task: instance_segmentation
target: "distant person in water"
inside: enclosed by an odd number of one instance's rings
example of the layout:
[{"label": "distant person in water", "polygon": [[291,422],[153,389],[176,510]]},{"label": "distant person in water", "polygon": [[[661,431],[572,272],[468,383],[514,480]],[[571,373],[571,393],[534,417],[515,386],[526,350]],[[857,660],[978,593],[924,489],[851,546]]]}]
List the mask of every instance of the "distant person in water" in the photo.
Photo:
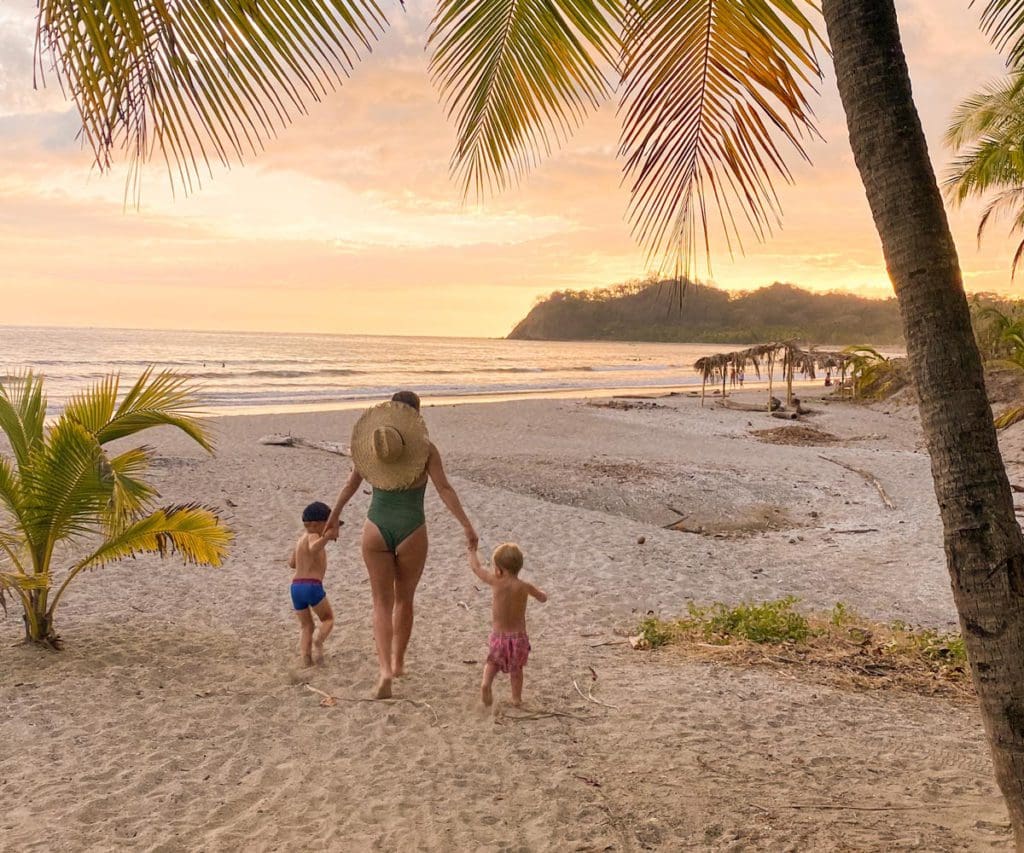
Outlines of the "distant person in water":
[{"label": "distant person in water", "polygon": [[[321,502],[313,502],[302,513],[302,520],[305,530],[297,541],[289,561],[289,566],[294,572],[290,590],[292,602],[300,625],[300,653],[303,665],[307,667],[324,661],[324,644],[333,629],[334,615],[323,586],[327,567],[326,544],[338,538],[338,525],[328,523],[331,508]],[[320,622],[319,630],[315,630],[314,613]]]},{"label": "distant person in water", "polygon": [[423,502],[428,481],[432,482],[446,507],[463,527],[468,547],[476,548],[478,537],[445,473],[439,451],[430,440],[421,414],[419,397],[411,391],[399,391],[389,401],[366,410],[353,428],[351,447],[353,469],[336,502],[327,523],[329,527],[337,523],[346,504],[356,494],[365,479],[373,488],[371,502],[362,534],[362,553],[369,577],[373,601],[373,623],[380,675],[373,696],[388,699],[392,693],[392,679],[405,674],[405,659],[414,621],[414,596],[426,562],[428,543]]},{"label": "distant person in water", "polygon": [[493,699],[492,685],[499,671],[510,675],[512,704],[518,706],[522,704],[524,671],[531,649],[526,626],[526,610],[530,596],[542,603],[547,601],[547,593],[518,577],[523,566],[523,555],[518,545],[507,543],[497,547],[492,556],[492,572],[482,569],[475,547],[469,548],[469,563],[474,574],[492,589],[492,630],[489,637],[489,651],[481,685],[481,698],[484,706],[491,706]]}]

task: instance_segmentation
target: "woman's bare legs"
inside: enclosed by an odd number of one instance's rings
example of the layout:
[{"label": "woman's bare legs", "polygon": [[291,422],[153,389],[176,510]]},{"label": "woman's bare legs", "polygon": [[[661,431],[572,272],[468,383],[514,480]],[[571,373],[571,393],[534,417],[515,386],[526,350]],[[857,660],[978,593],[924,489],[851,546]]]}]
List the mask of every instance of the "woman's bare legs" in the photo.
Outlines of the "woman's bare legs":
[{"label": "woman's bare legs", "polygon": [[394,586],[392,669],[394,676],[404,676],[405,656],[413,627],[414,615],[414,596],[425,565],[428,549],[427,527],[423,525],[401,542],[397,548],[396,561],[397,567]]},{"label": "woman's bare legs", "polygon": [[374,696],[379,699],[390,698],[394,673],[392,665],[393,627],[397,566],[395,557],[387,548],[376,525],[368,521],[364,526],[362,538],[362,553],[369,577],[373,601],[373,623],[380,673]]}]

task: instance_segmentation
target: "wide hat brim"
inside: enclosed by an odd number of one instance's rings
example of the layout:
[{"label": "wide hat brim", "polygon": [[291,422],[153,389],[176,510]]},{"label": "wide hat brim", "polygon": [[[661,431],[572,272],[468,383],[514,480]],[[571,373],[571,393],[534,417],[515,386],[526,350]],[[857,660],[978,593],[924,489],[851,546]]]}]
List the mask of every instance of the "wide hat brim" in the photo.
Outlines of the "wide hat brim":
[{"label": "wide hat brim", "polygon": [[[391,401],[371,407],[365,411],[353,427],[350,450],[354,466],[360,475],[374,487],[389,490],[396,490],[411,487],[424,475],[430,451],[430,442],[426,424],[419,412],[407,404]],[[402,451],[396,460],[384,461],[376,453],[374,447],[374,432],[383,427],[390,427],[400,434],[402,441]]]}]

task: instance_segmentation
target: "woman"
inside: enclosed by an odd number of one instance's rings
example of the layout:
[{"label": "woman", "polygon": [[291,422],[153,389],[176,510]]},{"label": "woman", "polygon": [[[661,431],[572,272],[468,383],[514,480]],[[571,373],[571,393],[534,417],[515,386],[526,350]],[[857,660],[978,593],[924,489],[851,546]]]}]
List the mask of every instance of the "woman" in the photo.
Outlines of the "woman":
[{"label": "woman", "polygon": [[373,600],[373,623],[380,673],[374,698],[390,698],[393,677],[404,675],[404,659],[412,630],[414,596],[427,558],[428,542],[423,503],[429,478],[446,506],[463,527],[468,546],[475,549],[479,539],[444,471],[439,451],[430,441],[420,410],[420,398],[411,391],[396,392],[391,401],[368,409],[354,426],[351,447],[354,468],[339,496],[328,521],[328,530],[336,525],[346,504],[356,493],[365,478],[373,487],[371,503],[362,534],[362,554],[369,576]]}]

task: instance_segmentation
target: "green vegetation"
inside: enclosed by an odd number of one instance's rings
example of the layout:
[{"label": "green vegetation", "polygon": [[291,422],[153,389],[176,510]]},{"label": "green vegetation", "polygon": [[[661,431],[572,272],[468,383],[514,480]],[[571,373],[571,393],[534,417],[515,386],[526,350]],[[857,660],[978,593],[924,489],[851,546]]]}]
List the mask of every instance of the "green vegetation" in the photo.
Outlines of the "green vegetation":
[{"label": "green vegetation", "polygon": [[905,358],[887,357],[868,345],[848,348],[844,351],[850,355],[849,370],[855,398],[866,400],[884,400],[910,383],[909,369]]},{"label": "green vegetation", "polygon": [[[110,443],[158,426],[175,427],[208,451],[213,449],[205,426],[191,414],[196,397],[184,379],[168,371],[154,375],[147,370],[119,401],[119,377],[109,376],[69,401],[62,412],[47,425],[47,406],[43,379],[30,373],[0,384],[0,430],[9,441],[11,455],[0,454],[0,604],[6,612],[7,596],[21,603],[27,640],[59,648],[54,615],[70,583],[83,571],[146,553],[165,555],[175,552],[188,563],[219,566],[232,537],[213,510],[195,504],[157,507],[158,492],[144,477],[154,456],[151,448],[140,446],[107,450]],[[61,580],[54,577],[63,568]]]},{"label": "green vegetation", "polygon": [[671,647],[690,656],[750,664],[782,664],[811,667],[835,681],[839,676],[854,677],[856,686],[898,686],[929,693],[949,688],[952,693],[962,694],[969,689],[966,648],[961,634],[912,627],[902,622],[880,623],[865,619],[840,602],[826,613],[808,614],[796,610],[797,598],[789,597],[759,603],[688,605],[686,616],[672,621],[650,616],[641,622],[633,646],[648,649]]},{"label": "green vegetation", "polygon": [[[980,219],[977,234],[979,242],[990,223],[1004,216],[1010,220],[1010,234],[1021,234],[1024,230],[1024,162],[1020,142],[1024,129],[1024,73],[1018,65],[1010,75],[974,94],[961,103],[955,112],[946,137],[947,145],[958,153],[946,178],[947,197],[958,206],[967,200],[987,197],[988,201]],[[1024,240],[1017,244],[1010,271],[1015,275],[1024,257]]]},{"label": "green vegetation", "polygon": [[681,306],[673,283],[650,280],[628,283],[606,289],[583,291],[556,291],[540,301],[508,336],[514,339],[551,340],[628,340],[677,342],[746,343],[799,339],[821,344],[848,344],[855,341],[870,341],[877,344],[898,344],[903,340],[896,299],[874,300],[847,293],[814,293],[789,284],[778,283],[754,291],[733,293],[705,285],[687,284]]},{"label": "green vegetation", "polygon": [[793,609],[798,600],[793,596],[755,604],[742,603],[731,607],[719,602],[702,607],[692,602],[688,604],[686,617],[669,623],[650,616],[641,623],[640,632],[651,648],[663,646],[687,637],[698,637],[709,643],[724,644],[739,639],[759,644],[767,643],[800,642],[806,640],[811,634],[810,624],[805,616]]},{"label": "green vegetation", "polygon": [[[979,348],[989,370],[1003,370],[1015,375],[1019,380],[1024,380],[1024,306],[1020,302],[994,298],[974,297],[971,302],[972,325]],[[1004,429],[1024,419],[1024,405],[1020,404],[1019,389],[1016,401],[994,418],[996,429]]]}]

